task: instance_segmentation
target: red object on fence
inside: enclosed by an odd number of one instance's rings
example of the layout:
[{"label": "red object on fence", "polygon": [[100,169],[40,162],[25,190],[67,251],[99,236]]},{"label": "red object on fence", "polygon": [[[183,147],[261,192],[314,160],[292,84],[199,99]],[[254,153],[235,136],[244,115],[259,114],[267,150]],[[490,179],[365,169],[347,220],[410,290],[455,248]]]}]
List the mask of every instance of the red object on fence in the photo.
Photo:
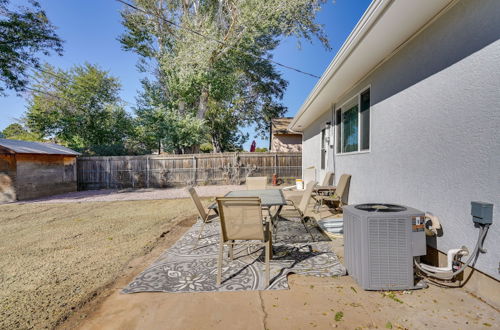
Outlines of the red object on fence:
[{"label": "red object on fence", "polygon": [[250,150],[250,152],[255,152],[256,148],[256,141],[254,140],[251,145]]}]

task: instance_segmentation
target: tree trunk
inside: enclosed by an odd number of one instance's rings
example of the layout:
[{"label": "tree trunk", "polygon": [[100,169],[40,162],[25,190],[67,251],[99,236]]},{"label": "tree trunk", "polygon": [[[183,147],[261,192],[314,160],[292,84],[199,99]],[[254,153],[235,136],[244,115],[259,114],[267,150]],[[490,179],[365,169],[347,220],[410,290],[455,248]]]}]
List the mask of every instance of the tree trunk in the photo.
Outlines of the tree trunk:
[{"label": "tree trunk", "polygon": [[208,101],[209,93],[207,88],[205,87],[204,87],[201,92],[199,100],[199,106],[197,116],[198,119],[203,119],[207,110],[208,106]]},{"label": "tree trunk", "polygon": [[222,152],[222,149],[220,144],[218,140],[213,136],[211,137],[213,148],[213,153],[218,153]]}]

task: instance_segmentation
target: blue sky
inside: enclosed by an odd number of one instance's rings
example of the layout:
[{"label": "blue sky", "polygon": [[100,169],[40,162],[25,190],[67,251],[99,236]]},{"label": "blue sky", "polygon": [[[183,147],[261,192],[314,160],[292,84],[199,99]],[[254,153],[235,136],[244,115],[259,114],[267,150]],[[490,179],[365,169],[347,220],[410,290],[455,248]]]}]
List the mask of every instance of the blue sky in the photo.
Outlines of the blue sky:
[{"label": "blue sky", "polygon": [[[76,64],[87,62],[98,65],[120,79],[122,84],[121,97],[125,101],[134,105],[137,92],[140,88],[140,80],[143,76],[136,68],[137,56],[130,52],[124,52],[116,38],[123,32],[119,13],[123,6],[114,0],[41,0],[40,2],[52,23],[58,28],[57,32],[64,41],[64,56],[50,56],[46,61],[55,66],[67,69]],[[369,4],[369,0],[328,0],[317,16],[317,21],[325,26],[325,30],[330,40],[332,50],[328,51],[315,39],[312,44],[304,40],[299,49],[296,40],[292,38],[285,39],[274,52],[274,60],[320,76],[332,59]],[[285,69],[279,69],[289,84],[283,100],[284,105],[288,107],[287,116],[294,116],[318,79]],[[0,130],[22,117],[26,107],[26,101],[12,93],[7,97],[0,97]],[[255,138],[258,147],[268,147],[268,141]],[[243,128],[252,135],[245,147],[247,151],[253,139],[253,129]],[[14,4],[19,1],[13,0]]]}]

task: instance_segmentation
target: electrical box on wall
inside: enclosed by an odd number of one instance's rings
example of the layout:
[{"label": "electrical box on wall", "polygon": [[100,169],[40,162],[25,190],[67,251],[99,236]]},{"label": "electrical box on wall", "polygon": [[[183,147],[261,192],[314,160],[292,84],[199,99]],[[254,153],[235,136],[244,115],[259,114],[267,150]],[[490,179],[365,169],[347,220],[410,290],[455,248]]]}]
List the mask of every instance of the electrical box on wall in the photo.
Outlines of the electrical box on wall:
[{"label": "electrical box on wall", "polygon": [[488,224],[492,224],[493,212],[493,204],[489,203],[473,201],[471,203],[471,214],[473,218],[473,222],[479,224],[485,225]]}]

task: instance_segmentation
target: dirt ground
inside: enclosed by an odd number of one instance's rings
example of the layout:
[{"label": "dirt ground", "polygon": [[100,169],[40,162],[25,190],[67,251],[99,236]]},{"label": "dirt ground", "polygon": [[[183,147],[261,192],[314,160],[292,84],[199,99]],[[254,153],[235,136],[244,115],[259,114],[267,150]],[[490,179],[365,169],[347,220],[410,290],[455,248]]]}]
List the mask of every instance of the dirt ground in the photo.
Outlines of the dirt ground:
[{"label": "dirt ground", "polygon": [[148,253],[174,228],[195,218],[195,209],[190,199],[177,200],[133,201],[122,202],[57,204],[12,204],[0,205],[0,329],[35,328],[52,328],[99,293],[105,287],[123,273],[127,264],[134,258]]}]

